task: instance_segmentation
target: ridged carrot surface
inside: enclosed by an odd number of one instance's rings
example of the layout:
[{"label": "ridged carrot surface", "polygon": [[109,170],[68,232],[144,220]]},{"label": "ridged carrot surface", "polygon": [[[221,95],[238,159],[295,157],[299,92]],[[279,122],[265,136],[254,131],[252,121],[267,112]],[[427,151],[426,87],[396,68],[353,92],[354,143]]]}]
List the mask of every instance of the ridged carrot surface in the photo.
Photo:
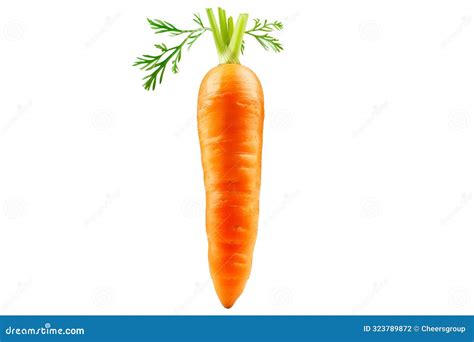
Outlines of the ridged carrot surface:
[{"label": "ridged carrot surface", "polygon": [[200,88],[198,102],[198,127],[206,192],[206,227],[208,242],[208,255],[211,275],[218,296],[224,307],[230,308],[241,294],[250,275],[253,253],[258,227],[264,112],[263,90],[257,76],[247,67],[237,64],[222,64],[210,70],[203,80]]},{"label": "ridged carrot surface", "polygon": [[264,101],[261,83],[254,72],[241,64],[239,59],[245,48],[243,39],[245,35],[254,39],[265,49],[280,53],[283,49],[280,41],[268,33],[281,30],[283,26],[282,22],[254,19],[252,28],[246,29],[249,14],[241,13],[235,23],[231,16],[227,17],[225,10],[218,8],[218,19],[211,8],[206,11],[210,27],[206,27],[199,14],[195,14],[193,20],[197,27],[190,29],[180,29],[166,21],[155,19],[148,19],[150,26],[157,33],[167,33],[173,37],[183,37],[181,43],[172,47],[162,44],[154,44],[160,51],[156,56],[147,54],[138,58],[134,65],[150,72],[144,79],[144,86],[146,90],[155,89],[157,82],[161,83],[167,66],[171,64],[171,70],[176,74],[179,70],[178,65],[181,60],[184,47],[190,48],[205,32],[212,32],[219,60],[219,65],[211,69],[203,79],[199,90],[197,116],[200,147],[206,198],[206,228],[208,243],[208,255],[210,272],[217,295],[225,308],[232,307],[243,291],[250,274],[258,228],[264,116]]}]

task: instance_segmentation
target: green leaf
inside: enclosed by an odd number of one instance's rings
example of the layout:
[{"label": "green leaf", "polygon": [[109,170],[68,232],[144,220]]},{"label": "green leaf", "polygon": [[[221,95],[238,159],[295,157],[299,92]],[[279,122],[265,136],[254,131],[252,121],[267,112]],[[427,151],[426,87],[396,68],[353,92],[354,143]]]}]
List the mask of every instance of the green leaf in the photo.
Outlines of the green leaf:
[{"label": "green leaf", "polygon": [[133,65],[138,67],[143,70],[151,72],[142,79],[145,81],[143,85],[146,90],[155,90],[157,83],[162,83],[168,64],[171,64],[171,69],[172,73],[179,73],[179,64],[182,58],[182,52],[184,45],[189,49],[198,39],[204,33],[210,29],[205,27],[199,14],[195,13],[193,17],[193,22],[199,26],[196,28],[183,30],[178,28],[169,22],[164,20],[147,18],[147,21],[156,34],[166,33],[172,37],[182,35],[186,35],[184,39],[177,45],[169,47],[164,43],[153,44],[160,51],[155,55],[147,54],[137,58]]}]

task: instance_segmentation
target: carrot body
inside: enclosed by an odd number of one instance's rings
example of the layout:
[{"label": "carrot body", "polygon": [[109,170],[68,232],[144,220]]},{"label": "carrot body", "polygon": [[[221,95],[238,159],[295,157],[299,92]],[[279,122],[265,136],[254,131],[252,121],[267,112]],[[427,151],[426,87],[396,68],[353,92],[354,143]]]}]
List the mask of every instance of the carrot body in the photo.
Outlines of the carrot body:
[{"label": "carrot body", "polygon": [[210,70],[204,78],[199,91],[198,106],[198,128],[206,193],[206,228],[208,240],[208,254],[210,270],[216,292],[223,306],[229,309],[241,294],[250,275],[254,247],[256,239],[258,226],[264,111],[263,90],[257,77],[250,69],[239,64],[222,64]]}]

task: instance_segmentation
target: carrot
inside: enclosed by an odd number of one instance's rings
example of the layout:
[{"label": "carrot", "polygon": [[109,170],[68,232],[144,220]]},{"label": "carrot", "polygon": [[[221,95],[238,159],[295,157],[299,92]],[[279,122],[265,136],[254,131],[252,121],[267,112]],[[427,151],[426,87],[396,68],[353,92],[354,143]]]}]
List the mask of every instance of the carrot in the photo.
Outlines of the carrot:
[{"label": "carrot", "polygon": [[208,254],[211,273],[216,291],[224,307],[230,308],[242,292],[251,270],[252,256],[257,234],[261,168],[262,139],[264,114],[263,91],[257,76],[249,69],[238,64],[222,64],[209,71],[201,85],[198,102],[198,126],[206,193],[206,222],[209,247]]},{"label": "carrot", "polygon": [[191,46],[206,31],[212,32],[218,55],[220,64],[209,71],[204,78],[199,89],[197,119],[206,194],[206,229],[208,240],[208,256],[211,276],[218,296],[224,308],[231,308],[243,291],[250,274],[258,227],[264,114],[264,102],[262,86],[255,73],[241,64],[239,59],[244,49],[243,38],[245,34],[252,36],[265,48],[278,52],[284,49],[276,38],[270,36],[268,32],[282,29],[282,25],[279,21],[272,22],[255,19],[253,27],[246,31],[248,14],[240,14],[234,26],[232,17],[227,18],[224,9],[218,8],[218,22],[210,8],[206,10],[210,27],[205,27],[199,15],[195,15],[194,21],[199,27],[193,30],[181,30],[168,22],[160,20],[148,20],[152,28],[158,33],[169,32],[172,36],[186,35],[181,44],[171,48],[163,44],[155,45],[162,52],[157,56],[144,55],[134,64],[152,72],[144,78],[146,89],[155,89],[157,80],[161,83],[167,63],[171,61],[173,72],[177,72],[183,46]]}]

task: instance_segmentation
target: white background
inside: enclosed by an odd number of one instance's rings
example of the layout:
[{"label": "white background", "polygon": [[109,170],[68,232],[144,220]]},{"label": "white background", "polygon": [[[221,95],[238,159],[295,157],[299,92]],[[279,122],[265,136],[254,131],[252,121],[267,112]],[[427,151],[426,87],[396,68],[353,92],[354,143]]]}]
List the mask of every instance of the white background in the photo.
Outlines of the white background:
[{"label": "white background", "polygon": [[260,227],[252,274],[244,293],[230,312],[220,306],[209,279],[204,221],[204,191],[195,116],[198,87],[204,74],[218,62],[209,33],[184,54],[179,75],[166,74],[164,84],[152,93],[141,88],[143,72],[131,66],[137,55],[154,52],[153,44],[162,41],[148,28],[145,17],[161,18],[184,27],[192,25],[192,13],[223,4],[213,1],[1,1],[0,17],[0,314],[472,314],[474,307],[473,241],[474,215],[472,195],[474,188],[474,30],[472,1],[237,1],[224,5],[229,13],[249,12],[252,17],[279,19],[287,26],[279,36],[286,47],[282,54],[267,53],[247,37],[247,51],[241,62],[254,70],[263,82],[266,99]]}]

